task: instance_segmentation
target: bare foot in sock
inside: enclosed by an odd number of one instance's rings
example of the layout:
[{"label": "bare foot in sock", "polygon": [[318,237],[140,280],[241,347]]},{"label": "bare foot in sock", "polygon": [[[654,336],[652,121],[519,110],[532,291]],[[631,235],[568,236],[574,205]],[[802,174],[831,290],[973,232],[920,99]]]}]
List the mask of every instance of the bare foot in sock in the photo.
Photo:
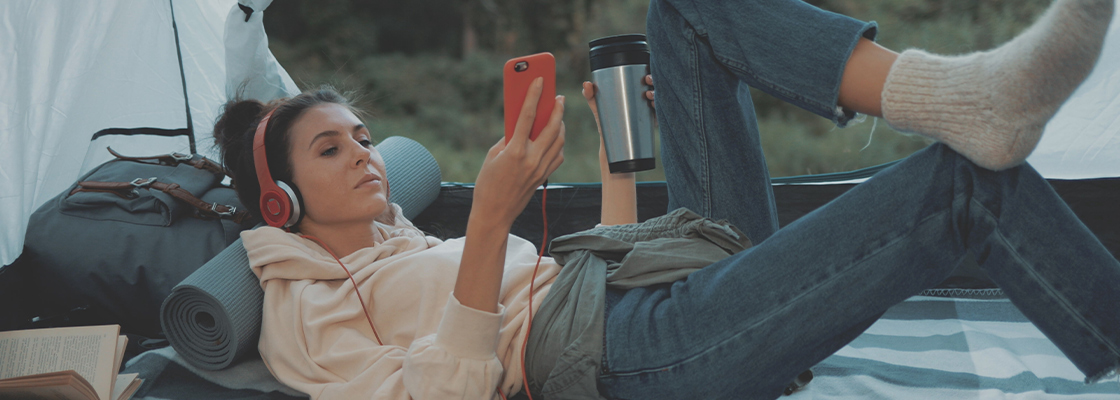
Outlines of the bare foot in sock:
[{"label": "bare foot in sock", "polygon": [[933,55],[919,50],[907,50],[901,54],[889,73],[882,94],[882,113],[887,122],[900,131],[916,133],[941,141],[982,167],[994,170],[1006,169],[1021,164],[1037,145],[1045,125],[1093,68],[1101,50],[1103,39],[1113,14],[1114,0],[1056,0],[1035,24],[1011,41],[993,50],[954,57]]}]

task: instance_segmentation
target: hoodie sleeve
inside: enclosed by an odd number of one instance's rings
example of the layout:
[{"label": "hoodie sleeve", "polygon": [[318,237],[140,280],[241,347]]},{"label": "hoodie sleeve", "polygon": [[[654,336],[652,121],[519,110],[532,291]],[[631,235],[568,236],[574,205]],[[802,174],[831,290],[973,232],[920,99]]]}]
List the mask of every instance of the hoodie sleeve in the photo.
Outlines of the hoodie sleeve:
[{"label": "hoodie sleeve", "polygon": [[[497,313],[487,313],[461,305],[451,294],[437,333],[413,340],[409,347],[379,345],[371,339],[353,330],[338,333],[308,331],[306,326],[279,327],[274,324],[275,329],[262,332],[261,353],[270,370],[282,382],[317,399],[461,399],[480,400],[497,398],[496,391],[504,371],[496,353],[503,308]],[[270,315],[285,315],[281,309]]]},{"label": "hoodie sleeve", "polygon": [[436,334],[423,337],[414,341],[409,349],[404,362],[404,384],[410,394],[417,399],[486,399],[494,397],[504,370],[496,354],[499,337],[499,330],[504,309],[500,304],[498,313],[489,313],[461,305],[452,293],[447,302],[444,315]]}]

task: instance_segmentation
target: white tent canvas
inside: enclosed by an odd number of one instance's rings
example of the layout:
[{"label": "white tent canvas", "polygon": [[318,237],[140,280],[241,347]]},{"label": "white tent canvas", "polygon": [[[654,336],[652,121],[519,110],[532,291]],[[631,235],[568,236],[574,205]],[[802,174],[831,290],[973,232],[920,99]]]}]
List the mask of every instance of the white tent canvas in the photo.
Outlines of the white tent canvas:
[{"label": "white tent canvas", "polygon": [[[243,86],[250,97],[269,98],[298,89],[268,51],[260,13],[254,13],[249,22],[233,0],[193,1],[134,1],[112,0],[71,2],[14,0],[0,3],[0,65],[0,187],[0,265],[8,265],[20,255],[28,218],[43,203],[65,189],[84,172],[112,157],[105,149],[107,145],[126,155],[150,155],[173,152],[190,153],[190,142],[186,136],[104,136],[92,141],[93,134],[108,128],[157,128],[173,132],[192,128],[198,153],[215,158],[211,133],[214,120],[227,97],[227,86],[241,87],[248,76],[255,79]],[[190,126],[187,119],[187,99],[190,107]]]},{"label": "white tent canvas", "polygon": [[1027,161],[1047,179],[1085,179],[1120,176],[1120,25],[1115,16],[1105,40],[1102,53],[1095,69],[1047,125],[1045,132],[1037,148]]},{"label": "white tent canvas", "polygon": [[[199,153],[214,158],[211,130],[220,105],[226,101],[229,88],[253,78],[246,87],[252,97],[267,98],[296,91],[295,85],[269,52],[260,13],[254,13],[247,23],[233,0],[193,1],[143,1],[51,2],[12,0],[0,3],[0,66],[0,188],[0,265],[8,265],[20,255],[28,218],[41,204],[66,188],[83,172],[109,159],[107,145],[125,154],[146,155],[189,150],[189,142],[185,136],[106,136],[90,141],[92,136],[103,129],[151,127],[173,131],[188,128],[184,84],[189,102],[190,123]],[[1120,176],[1120,24],[1112,24],[1098,67],[1047,127],[1046,135],[1029,161],[1047,178],[1076,179]]]}]

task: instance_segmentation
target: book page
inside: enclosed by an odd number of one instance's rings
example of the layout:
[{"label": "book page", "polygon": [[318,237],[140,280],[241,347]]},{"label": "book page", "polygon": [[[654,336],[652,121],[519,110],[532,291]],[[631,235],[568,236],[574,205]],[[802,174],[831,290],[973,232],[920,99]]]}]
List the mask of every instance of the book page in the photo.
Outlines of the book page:
[{"label": "book page", "polygon": [[39,329],[18,331],[0,332],[0,379],[58,371],[73,370],[90,382],[100,399],[108,399],[117,370],[114,367],[119,331],[119,325]]},{"label": "book page", "polygon": [[97,394],[89,383],[73,370],[10,378],[0,381],[0,399],[38,399],[42,400],[81,399],[97,400]]},{"label": "book page", "polygon": [[[120,370],[120,365],[123,359],[123,356],[126,349],[128,338],[124,335],[119,335],[118,337],[115,356],[113,364],[113,369],[114,373]],[[110,393],[118,393],[116,385],[119,379],[114,379],[110,386]]]},{"label": "book page", "polygon": [[127,336],[123,335],[119,335],[117,341],[116,350],[113,365],[115,371],[120,371],[120,364],[123,359],[124,352],[125,352],[128,340]]},{"label": "book page", "polygon": [[53,400],[78,399],[88,398],[85,393],[71,386],[49,386],[47,387],[33,387],[18,389],[13,389],[2,394],[5,396],[12,396],[5,398],[20,399],[49,399]]},{"label": "book page", "polygon": [[113,386],[113,391],[110,398],[107,400],[125,400],[131,396],[138,388],[142,380],[138,379],[138,373],[130,373],[128,374],[122,374],[118,375]]}]

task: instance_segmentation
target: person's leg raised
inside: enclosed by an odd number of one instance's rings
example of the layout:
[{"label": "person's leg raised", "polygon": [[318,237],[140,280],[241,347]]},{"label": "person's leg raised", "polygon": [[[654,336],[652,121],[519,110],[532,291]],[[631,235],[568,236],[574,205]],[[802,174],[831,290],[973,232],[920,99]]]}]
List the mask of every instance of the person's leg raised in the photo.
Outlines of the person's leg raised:
[{"label": "person's leg raised", "polygon": [[758,126],[748,88],[713,59],[710,46],[678,11],[664,1],[653,1],[650,6],[647,30],[648,41],[651,48],[651,71],[656,82],[656,104],[660,135],[661,159],[665,171],[669,195],[669,211],[683,206],[705,217],[728,220],[756,242],[762,241],[779,228],[768,171],[760,142]]},{"label": "person's leg raised", "polygon": [[874,38],[875,25],[821,10],[798,0],[759,0],[732,2],[657,0],[651,2],[646,30],[652,53],[652,72],[655,77],[662,158],[669,187],[670,208],[685,207],[707,217],[729,220],[759,244],[778,228],[769,176],[759,139],[757,122],[748,84],[843,125],[856,114],[836,106],[844,66],[860,38]]}]

